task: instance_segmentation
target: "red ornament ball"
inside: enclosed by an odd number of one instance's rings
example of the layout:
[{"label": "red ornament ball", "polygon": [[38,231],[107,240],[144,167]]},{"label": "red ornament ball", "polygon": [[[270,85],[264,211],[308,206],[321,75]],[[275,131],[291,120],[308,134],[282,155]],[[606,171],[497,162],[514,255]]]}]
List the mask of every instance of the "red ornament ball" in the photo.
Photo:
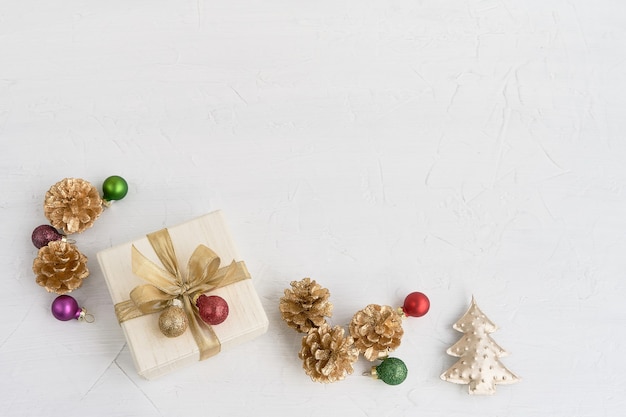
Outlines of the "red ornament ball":
[{"label": "red ornament ball", "polygon": [[427,296],[420,292],[413,292],[408,295],[405,299],[402,309],[407,316],[418,317],[424,316],[429,310],[430,306],[430,302]]},{"label": "red ornament ball", "polygon": [[217,325],[225,321],[229,313],[229,308],[227,302],[222,298],[218,296],[207,296],[203,294],[199,296],[196,302],[201,319],[208,324],[213,325]]}]

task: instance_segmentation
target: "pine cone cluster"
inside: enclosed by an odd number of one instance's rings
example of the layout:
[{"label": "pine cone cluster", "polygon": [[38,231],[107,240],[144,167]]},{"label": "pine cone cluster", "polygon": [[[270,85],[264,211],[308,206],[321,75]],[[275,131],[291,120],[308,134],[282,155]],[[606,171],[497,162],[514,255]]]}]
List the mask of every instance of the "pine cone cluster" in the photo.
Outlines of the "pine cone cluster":
[{"label": "pine cone cluster", "polygon": [[387,356],[389,352],[395,350],[400,344],[404,332],[402,326],[402,317],[391,307],[372,304],[359,311],[353,317],[349,326],[351,335],[355,341],[355,345],[368,361],[372,361]]},{"label": "pine cone cluster", "polygon": [[312,328],[302,340],[302,346],[299,356],[303,361],[303,368],[313,381],[324,383],[329,383],[344,379],[346,375],[353,373],[353,365],[358,358],[359,351],[354,346],[352,337],[348,336],[344,338],[344,330],[341,326],[336,326],[332,328],[327,323],[323,323],[318,327]]},{"label": "pine cone cluster", "polygon": [[302,333],[306,333],[310,330],[319,327],[326,322],[325,317],[331,317],[333,306],[329,301],[330,291],[309,278],[305,278],[299,281],[291,281],[291,289],[284,290],[284,295],[280,300],[279,308],[281,312],[282,319],[286,322],[288,326]]},{"label": "pine cone cluster", "polygon": [[63,294],[68,293],[78,288],[82,285],[84,279],[89,275],[89,271],[87,267],[87,257],[80,252],[74,245],[63,241],[53,241],[40,249],[37,256],[34,260],[32,269],[36,276],[36,281],[40,286],[45,287],[48,292],[54,292],[58,294]]},{"label": "pine cone cluster", "polygon": [[74,178],[65,178],[52,186],[46,194],[44,202],[44,214],[55,228],[63,230],[66,234],[79,233],[91,227],[102,211],[102,201],[97,189],[90,183],[82,179]]}]

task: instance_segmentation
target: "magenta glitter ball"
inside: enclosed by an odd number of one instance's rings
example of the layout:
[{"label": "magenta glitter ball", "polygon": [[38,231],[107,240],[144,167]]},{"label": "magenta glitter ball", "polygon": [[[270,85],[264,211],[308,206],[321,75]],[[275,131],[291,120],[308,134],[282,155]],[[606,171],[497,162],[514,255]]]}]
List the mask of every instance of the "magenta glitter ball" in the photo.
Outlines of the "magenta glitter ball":
[{"label": "magenta glitter ball", "polygon": [[420,292],[413,292],[406,297],[404,304],[402,308],[404,312],[407,316],[420,317],[426,314],[429,310],[430,306],[430,302],[427,296]]},{"label": "magenta glitter ball", "polygon": [[79,318],[82,310],[79,306],[77,302],[73,297],[66,295],[60,295],[53,301],[51,309],[53,316],[58,319],[62,321],[66,321]]},{"label": "magenta glitter ball", "polygon": [[60,233],[53,227],[49,225],[40,225],[33,230],[31,238],[33,243],[35,247],[39,249],[43,247],[48,245],[49,242],[54,241],[60,240],[65,236]]},{"label": "magenta glitter ball", "polygon": [[205,322],[211,325],[216,325],[225,321],[229,313],[229,308],[227,302],[222,298],[218,296],[207,296],[203,294],[197,299],[196,304],[198,308],[201,319]]}]

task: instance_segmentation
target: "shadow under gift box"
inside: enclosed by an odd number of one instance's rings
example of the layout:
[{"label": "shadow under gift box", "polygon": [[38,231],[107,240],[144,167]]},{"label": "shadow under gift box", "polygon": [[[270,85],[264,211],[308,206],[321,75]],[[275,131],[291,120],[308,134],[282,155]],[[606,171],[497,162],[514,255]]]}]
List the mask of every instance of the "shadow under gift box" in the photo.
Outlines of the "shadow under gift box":
[{"label": "shadow under gift box", "polygon": [[[147,379],[153,379],[180,368],[199,361],[199,349],[189,328],[180,337],[168,338],[160,332],[158,323],[159,313],[142,316],[125,321],[120,325],[126,337],[138,374]],[[222,351],[251,340],[265,333],[268,327],[268,320],[254,287],[252,279],[245,279],[230,285],[212,290],[207,294],[220,296],[227,301],[229,308],[228,318],[221,324],[212,326],[213,331],[219,340]],[[184,277],[187,271],[187,262],[198,245],[205,245],[217,254],[221,261],[220,267],[227,267],[233,260],[241,261],[220,211],[216,211],[168,229],[173,244],[181,273]],[[148,283],[134,274],[132,270],[131,248],[133,244],[142,254],[156,265],[163,267],[146,236],[99,252],[97,256],[114,304],[128,300],[132,288]],[[207,337],[211,337],[210,331],[199,318],[200,327]]]}]

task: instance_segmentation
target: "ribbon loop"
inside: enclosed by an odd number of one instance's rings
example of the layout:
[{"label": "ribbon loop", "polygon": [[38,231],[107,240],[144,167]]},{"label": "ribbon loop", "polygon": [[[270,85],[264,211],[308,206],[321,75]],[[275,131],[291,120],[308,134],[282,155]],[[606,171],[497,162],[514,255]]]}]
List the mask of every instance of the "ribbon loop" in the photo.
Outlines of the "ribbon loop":
[{"label": "ribbon loop", "polygon": [[[200,361],[220,352],[220,342],[212,328],[199,319],[195,301],[202,294],[217,288],[227,286],[250,277],[244,263],[232,261],[229,266],[220,268],[220,259],[217,254],[205,245],[198,245],[188,260],[186,274],[181,274],[172,241],[167,228],[146,235],[154,251],[165,269],[153,263],[133,246],[131,247],[132,272],[147,282],[147,284],[137,286],[129,294],[130,299],[114,305],[119,323],[141,316],[161,311],[170,305],[175,298],[181,300],[189,323],[189,327],[200,352]],[[205,332],[209,333],[210,337],[206,336]]]},{"label": "ribbon loop", "polygon": [[173,244],[171,238],[167,229],[162,229],[158,231],[148,234],[147,237],[156,254],[164,267],[172,275],[176,277],[180,277],[180,274]]},{"label": "ribbon loop", "polygon": [[214,251],[207,247],[199,244],[194,251],[188,261],[188,271],[192,271],[194,272],[189,274],[189,279],[188,283],[193,287],[210,280],[216,273],[219,269],[220,263],[220,259]]},{"label": "ribbon loop", "polygon": [[177,297],[173,295],[168,294],[151,285],[147,284],[146,285],[136,286],[130,293],[130,298],[140,311],[144,314],[149,314],[158,312],[170,305],[172,300]]},{"label": "ribbon loop", "polygon": [[179,287],[177,283],[178,278],[170,272],[163,269],[153,263],[136,249],[134,245],[131,248],[132,270],[134,274],[145,280],[157,288],[166,293],[171,294],[175,293]]}]

